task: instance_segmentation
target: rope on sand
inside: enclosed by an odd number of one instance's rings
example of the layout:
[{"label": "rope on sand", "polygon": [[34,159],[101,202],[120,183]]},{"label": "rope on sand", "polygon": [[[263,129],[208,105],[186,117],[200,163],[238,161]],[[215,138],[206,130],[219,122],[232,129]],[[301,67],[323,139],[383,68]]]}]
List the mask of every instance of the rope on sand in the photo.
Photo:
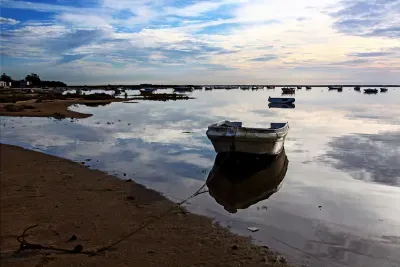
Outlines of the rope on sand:
[{"label": "rope on sand", "polygon": [[98,255],[98,254],[110,249],[125,240],[129,238],[141,230],[145,228],[151,224],[163,218],[175,209],[181,206],[191,199],[208,191],[201,191],[205,188],[206,184],[205,182],[195,193],[173,206],[167,210],[163,213],[153,218],[140,226],[128,234],[122,237],[110,244],[106,246],[101,247],[97,249],[83,250],[83,246],[80,244],[71,249],[66,249],[60,248],[53,246],[49,246],[36,243],[30,243],[24,238],[28,236],[27,232],[32,229],[38,226],[38,224],[30,226],[24,230],[22,234],[17,237],[17,241],[21,244],[18,252],[25,250],[46,250],[60,252],[75,254],[83,254],[91,256]]}]

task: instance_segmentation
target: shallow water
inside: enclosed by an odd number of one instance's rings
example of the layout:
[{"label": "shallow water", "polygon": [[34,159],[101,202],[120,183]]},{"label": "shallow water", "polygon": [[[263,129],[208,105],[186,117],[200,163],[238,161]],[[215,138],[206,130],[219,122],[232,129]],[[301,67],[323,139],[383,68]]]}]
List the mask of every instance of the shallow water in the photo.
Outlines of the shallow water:
[{"label": "shallow water", "polygon": [[[124,179],[131,178],[149,187],[160,191],[173,200],[178,201],[192,194],[205,182],[217,156],[205,134],[208,125],[222,119],[243,121],[245,126],[268,127],[270,122],[288,122],[291,128],[285,143],[285,150],[289,162],[286,174],[279,191],[270,197],[234,214],[229,213],[208,194],[203,194],[190,201],[189,210],[212,217],[223,225],[227,225],[235,232],[252,237],[256,243],[264,244],[284,254],[291,262],[313,266],[400,266],[400,88],[389,88],[388,92],[370,96],[356,92],[351,88],[344,88],[342,93],[322,88],[296,90],[296,107],[291,109],[268,108],[268,96],[280,96],[280,89],[271,90],[248,91],[232,90],[194,91],[191,95],[197,99],[165,102],[114,103],[100,107],[74,106],[73,110],[95,114],[88,119],[59,121],[45,118],[15,118],[1,117],[1,142],[18,145],[81,162],[90,157],[90,167],[110,172]],[[261,229],[254,233],[248,231],[246,227],[256,227]]]}]

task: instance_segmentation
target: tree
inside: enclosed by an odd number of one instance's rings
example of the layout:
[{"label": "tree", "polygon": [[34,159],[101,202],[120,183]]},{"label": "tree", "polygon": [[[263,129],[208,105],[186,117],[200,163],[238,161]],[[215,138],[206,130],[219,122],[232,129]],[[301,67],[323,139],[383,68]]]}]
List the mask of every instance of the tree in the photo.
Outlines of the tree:
[{"label": "tree", "polygon": [[33,73],[30,73],[32,74],[26,76],[25,81],[29,82],[32,86],[40,86],[41,82],[40,78],[37,74]]},{"label": "tree", "polygon": [[9,83],[7,82],[12,82],[13,81],[11,77],[7,75],[5,74],[7,73],[3,73],[1,76],[0,80]]}]

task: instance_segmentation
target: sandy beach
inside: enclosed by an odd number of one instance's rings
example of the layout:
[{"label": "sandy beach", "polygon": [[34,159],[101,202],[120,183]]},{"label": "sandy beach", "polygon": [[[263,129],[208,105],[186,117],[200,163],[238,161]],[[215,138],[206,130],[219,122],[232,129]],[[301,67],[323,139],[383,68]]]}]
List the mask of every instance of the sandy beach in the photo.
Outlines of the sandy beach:
[{"label": "sandy beach", "polygon": [[153,223],[110,249],[95,255],[75,254],[45,250],[24,250],[17,253],[19,246],[17,238],[27,227],[38,224],[36,228],[30,230],[25,238],[28,242],[65,249],[72,249],[78,245],[83,245],[83,251],[94,251],[119,239],[176,205],[159,194],[132,181],[124,181],[99,171],[92,170],[82,164],[14,146],[1,144],[1,266],[287,266],[285,259],[267,248],[254,245],[247,238],[237,236],[222,228],[208,218],[188,213],[183,209],[177,207],[164,218]]}]

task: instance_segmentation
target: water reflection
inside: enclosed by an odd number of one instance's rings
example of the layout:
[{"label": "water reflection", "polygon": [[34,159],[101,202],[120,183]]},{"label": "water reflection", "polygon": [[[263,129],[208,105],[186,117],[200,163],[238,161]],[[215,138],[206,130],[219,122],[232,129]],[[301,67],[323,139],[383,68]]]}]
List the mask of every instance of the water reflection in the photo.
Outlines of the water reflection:
[{"label": "water reflection", "polygon": [[[347,171],[356,179],[367,181],[372,181],[378,183],[394,186],[400,186],[400,150],[399,146],[400,138],[400,132],[385,132],[387,133],[371,134],[345,135],[334,139],[329,144],[331,150],[327,151],[323,159],[329,162],[339,169]],[[334,159],[333,163],[328,159]]]},{"label": "water reflection", "polygon": [[[400,187],[398,182],[400,147],[400,89],[390,90],[389,94],[366,95],[344,88],[343,93],[329,93],[327,88],[316,88],[310,91],[296,90],[296,110],[267,107],[268,97],[279,97],[282,91],[278,90],[229,90],[195,91],[190,94],[195,98],[187,101],[167,102],[139,101],[135,104],[115,103],[98,107],[90,107],[81,105],[70,107],[73,111],[94,114],[88,119],[55,121],[47,118],[14,118],[0,117],[0,142],[22,146],[80,162],[91,157],[90,167],[109,172],[123,179],[133,179],[149,188],[156,189],[172,199],[179,201],[196,191],[204,183],[215,160],[215,153],[212,145],[204,134],[209,124],[222,120],[242,121],[257,127],[264,127],[271,122],[288,121],[292,127],[285,143],[285,152],[290,159],[290,165],[284,179],[284,184],[276,194],[245,209],[238,209],[236,214],[229,213],[208,194],[203,194],[193,199],[188,207],[190,211],[211,217],[238,233],[249,236],[248,226],[259,227],[260,231],[251,234],[254,239],[282,253],[295,263],[304,263],[310,266],[336,266],[325,261],[311,262],[309,254],[350,267],[398,266],[381,258],[388,257],[400,261],[400,244],[397,238],[400,234]],[[370,254],[379,255],[379,259],[371,260]],[[282,242],[297,248],[292,249]],[[362,241],[365,245],[354,245]],[[299,249],[306,251],[309,255],[302,253]],[[139,93],[131,90],[130,95]]]},{"label": "water reflection", "polygon": [[273,194],[278,191],[287,171],[288,161],[284,148],[280,153],[274,156],[268,155],[253,154],[238,152],[218,153],[215,159],[214,165],[209,174],[207,181],[207,185],[211,196],[230,213],[236,213],[238,209],[245,209],[252,205],[268,198]]},{"label": "water reflection", "polygon": [[269,103],[268,106],[270,108],[295,108],[295,104],[291,103],[293,104],[285,104],[273,103]]}]

